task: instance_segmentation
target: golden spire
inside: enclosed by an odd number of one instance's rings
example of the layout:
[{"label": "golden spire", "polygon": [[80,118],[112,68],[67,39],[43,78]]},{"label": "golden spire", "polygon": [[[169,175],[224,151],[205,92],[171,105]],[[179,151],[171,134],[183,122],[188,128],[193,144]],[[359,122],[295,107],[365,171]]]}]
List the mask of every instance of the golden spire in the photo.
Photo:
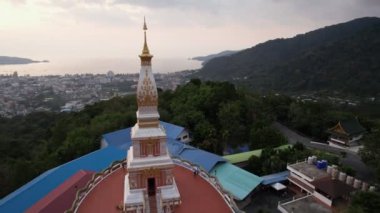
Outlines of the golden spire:
[{"label": "golden spire", "polygon": [[147,29],[146,20],[145,19],[145,15],[144,17],[144,21],[143,30],[146,31]]},{"label": "golden spire", "polygon": [[154,56],[150,54],[149,49],[147,43],[146,32],[148,28],[147,27],[145,17],[144,15],[144,22],[143,26],[144,34],[144,44],[143,48],[142,53],[140,56],[142,65],[150,65],[151,58]]}]

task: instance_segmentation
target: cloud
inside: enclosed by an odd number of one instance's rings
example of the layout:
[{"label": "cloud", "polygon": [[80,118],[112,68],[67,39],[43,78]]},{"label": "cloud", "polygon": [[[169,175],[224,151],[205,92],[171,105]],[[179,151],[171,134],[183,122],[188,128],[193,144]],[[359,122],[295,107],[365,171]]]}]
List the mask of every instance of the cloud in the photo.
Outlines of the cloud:
[{"label": "cloud", "polygon": [[134,5],[138,6],[145,7],[152,9],[172,8],[183,9],[207,8],[210,9],[210,7],[216,7],[220,5],[222,1],[214,0],[201,1],[187,0],[115,0],[113,4],[125,4]]},{"label": "cloud", "polygon": [[[14,41],[8,45],[9,51],[17,45],[23,51],[48,51],[38,47],[42,44],[54,52],[70,46],[74,49],[79,46],[83,46],[84,54],[112,54],[118,51],[117,55],[124,55],[126,49],[130,50],[128,54],[135,56],[134,48],[140,51],[142,35],[141,28],[143,16],[147,17],[149,32],[149,40],[153,51],[159,55],[170,57],[170,54],[191,56],[198,54],[206,54],[227,49],[242,49],[267,40],[279,37],[288,37],[324,26],[346,21],[363,16],[380,16],[380,0],[290,0],[196,0],[0,0],[0,30],[5,33],[0,33],[0,40]],[[19,41],[29,44],[35,44],[35,48],[22,48],[26,45],[18,45]],[[119,50],[121,43],[129,46]],[[5,44],[0,44],[0,49],[4,50]],[[46,35],[46,39],[41,40],[41,36]],[[75,51],[66,51],[70,54]],[[17,40],[14,35],[19,35]]]},{"label": "cloud", "polygon": [[363,5],[364,4],[371,6],[375,6],[379,7],[380,5],[380,1],[378,0],[363,0],[361,1]]},{"label": "cloud", "polygon": [[380,14],[380,0],[320,0],[316,1],[294,0],[290,1],[280,0],[241,0],[237,1],[225,0],[209,0],[205,1],[195,0],[115,0],[110,4],[119,5],[130,5],[147,9],[150,16],[159,17],[159,22],[164,23],[169,26],[192,26],[197,25],[207,27],[213,27],[231,25],[241,25],[249,27],[253,27],[257,26],[264,27],[269,24],[273,24],[289,26],[296,25],[300,26],[314,23],[312,27],[324,25],[337,21],[339,22],[363,16]]},{"label": "cloud", "polygon": [[10,2],[17,5],[18,4],[25,4],[26,2],[26,0],[14,0],[10,1]]}]

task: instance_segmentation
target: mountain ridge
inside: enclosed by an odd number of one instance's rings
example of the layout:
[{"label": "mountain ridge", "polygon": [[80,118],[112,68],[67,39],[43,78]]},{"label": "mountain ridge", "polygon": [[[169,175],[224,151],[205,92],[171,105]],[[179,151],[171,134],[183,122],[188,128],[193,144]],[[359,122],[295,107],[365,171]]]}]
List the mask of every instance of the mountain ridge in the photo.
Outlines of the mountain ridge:
[{"label": "mountain ridge", "polygon": [[[380,18],[374,17],[364,17],[347,22],[328,26],[289,38],[281,38],[267,41],[229,56],[211,59],[203,68],[192,76],[207,80],[230,81],[257,91],[279,91],[283,92],[328,90],[341,91],[348,93],[367,93],[371,95],[380,94],[380,80]],[[336,81],[346,82],[346,85],[342,83]]]},{"label": "mountain ridge", "polygon": [[45,63],[49,62],[47,60],[39,61],[34,60],[27,58],[16,57],[8,56],[0,56],[0,65],[7,65],[22,64],[39,63]]},{"label": "mountain ridge", "polygon": [[202,61],[202,65],[204,65],[209,61],[215,58],[227,56],[234,54],[240,51],[228,50],[227,50],[217,53],[204,56],[201,56],[193,57],[192,60]]}]

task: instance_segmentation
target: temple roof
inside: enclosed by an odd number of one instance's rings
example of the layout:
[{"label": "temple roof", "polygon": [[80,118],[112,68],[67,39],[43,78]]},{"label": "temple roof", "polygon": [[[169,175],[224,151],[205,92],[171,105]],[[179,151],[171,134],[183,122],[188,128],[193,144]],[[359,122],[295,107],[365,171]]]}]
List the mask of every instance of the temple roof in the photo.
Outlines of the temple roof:
[{"label": "temple roof", "polygon": [[216,176],[219,182],[225,190],[229,192],[238,200],[242,200],[249,195],[252,191],[254,189],[262,182],[262,178],[259,177],[236,166],[229,163],[219,163],[211,170],[210,174]]},{"label": "temple roof", "polygon": [[36,203],[30,208],[25,212],[28,213],[38,212],[40,213],[59,212],[63,212],[70,208],[75,198],[78,189],[83,188],[88,182],[92,177],[95,172],[80,170],[69,178],[43,198]]},{"label": "temple roof", "polygon": [[349,136],[356,135],[363,133],[366,131],[364,127],[361,125],[357,119],[350,119],[352,120],[348,120],[340,121],[333,127],[328,130],[328,132],[334,134],[334,133],[337,134]]},{"label": "temple roof", "polygon": [[263,176],[260,177],[264,180],[261,183],[261,184],[266,185],[270,185],[279,182],[286,181],[288,178],[290,172],[288,171],[284,171],[282,172],[276,173]]},{"label": "temple roof", "polygon": [[[207,152],[185,144],[176,140],[184,128],[176,125],[160,121],[160,124],[164,127],[167,137],[167,146],[171,156],[183,159],[191,162],[196,164],[200,166],[207,171],[210,172],[215,165],[219,162],[226,162],[226,160],[219,156],[209,152]],[[131,145],[131,128],[128,128],[105,134],[103,137],[108,146],[114,146],[124,150],[128,150]]]},{"label": "temple roof", "polygon": [[[227,155],[223,156],[224,159],[233,164],[235,164],[248,161],[250,157],[254,155],[254,156],[259,157],[261,156],[262,149],[256,149],[258,150],[253,150],[245,152],[243,152],[235,154]],[[277,150],[281,150],[286,149],[293,146],[292,145],[288,144],[287,144],[274,148]]]},{"label": "temple roof", "polygon": [[[23,212],[35,204],[59,186],[74,174],[81,170],[86,170],[99,172],[108,167],[113,161],[126,159],[126,151],[131,145],[131,136],[130,134],[131,128],[127,128],[102,135],[107,147],[93,152],[71,161],[49,170],[43,173],[34,179],[10,194],[0,200],[0,212]],[[223,169],[231,170],[225,174],[232,172],[237,177],[245,176],[247,172],[242,169],[228,163],[224,159],[219,156],[182,143],[176,140],[179,135],[185,128],[164,122],[160,122],[166,130],[167,137],[167,146],[169,151],[172,155],[199,165],[210,173],[214,167],[224,164],[228,164]],[[237,198],[246,197],[237,189],[241,183],[239,179],[224,179],[228,181],[221,181],[221,184],[224,189],[229,191]],[[247,184],[244,190],[247,194],[256,188],[257,184]],[[225,178],[224,174],[220,173],[218,178]],[[257,182],[256,178],[252,178],[251,182]]]},{"label": "temple roof", "polygon": [[353,187],[339,180],[334,179],[333,181],[330,176],[325,178],[319,179],[312,182],[310,183],[313,185],[319,190],[330,196],[330,197],[334,199],[337,198],[347,195],[349,195],[352,191],[356,190]]},{"label": "temple roof", "polygon": [[108,147],[93,152],[49,170],[43,173],[7,196],[0,200],[0,212],[23,212],[49,193],[74,174],[80,170],[88,170],[98,172],[108,167],[113,162],[117,160],[121,160],[125,158],[125,152],[114,147]]},{"label": "temple roof", "polygon": [[[217,155],[191,146],[183,143],[177,140],[176,139],[183,130],[183,127],[182,127],[160,121],[161,125],[163,125],[166,130],[167,136],[167,147],[171,156],[185,160],[198,165],[211,174],[215,171],[215,168],[219,167],[221,172],[217,172],[217,178],[223,180],[220,182],[223,188],[228,191],[237,199],[243,199],[261,183],[261,178],[238,167],[229,163],[223,158]],[[131,144],[130,140],[130,128],[125,129],[102,135],[108,145],[117,147],[124,150],[127,150]],[[247,181],[245,186],[241,186],[241,182],[240,177]]]},{"label": "temple roof", "polygon": [[[116,147],[120,149],[127,150],[131,145],[131,129],[133,128],[129,127],[131,128],[127,128],[119,130],[104,134],[102,137],[107,143],[107,145]],[[179,137],[183,130],[184,131],[183,127],[172,124],[166,122],[160,121],[160,126],[161,124],[164,128],[168,139],[172,139],[174,140]]]}]

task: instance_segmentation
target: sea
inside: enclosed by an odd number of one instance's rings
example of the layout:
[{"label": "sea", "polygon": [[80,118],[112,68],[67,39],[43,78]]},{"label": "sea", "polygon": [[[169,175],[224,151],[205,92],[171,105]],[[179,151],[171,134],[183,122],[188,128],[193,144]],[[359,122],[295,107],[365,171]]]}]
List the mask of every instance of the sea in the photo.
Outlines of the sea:
[{"label": "sea", "polygon": [[[0,75],[10,75],[16,72],[20,76],[28,75],[33,76],[51,75],[80,74],[85,74],[89,73],[94,74],[105,74],[109,71],[112,71],[116,74],[123,74],[138,73],[140,69],[140,59],[137,57],[135,58],[59,58],[46,62],[26,64],[6,65],[0,65]],[[198,69],[202,66],[200,61],[193,60],[186,58],[152,58],[152,68],[154,73],[168,73],[186,70],[191,70]]]}]

